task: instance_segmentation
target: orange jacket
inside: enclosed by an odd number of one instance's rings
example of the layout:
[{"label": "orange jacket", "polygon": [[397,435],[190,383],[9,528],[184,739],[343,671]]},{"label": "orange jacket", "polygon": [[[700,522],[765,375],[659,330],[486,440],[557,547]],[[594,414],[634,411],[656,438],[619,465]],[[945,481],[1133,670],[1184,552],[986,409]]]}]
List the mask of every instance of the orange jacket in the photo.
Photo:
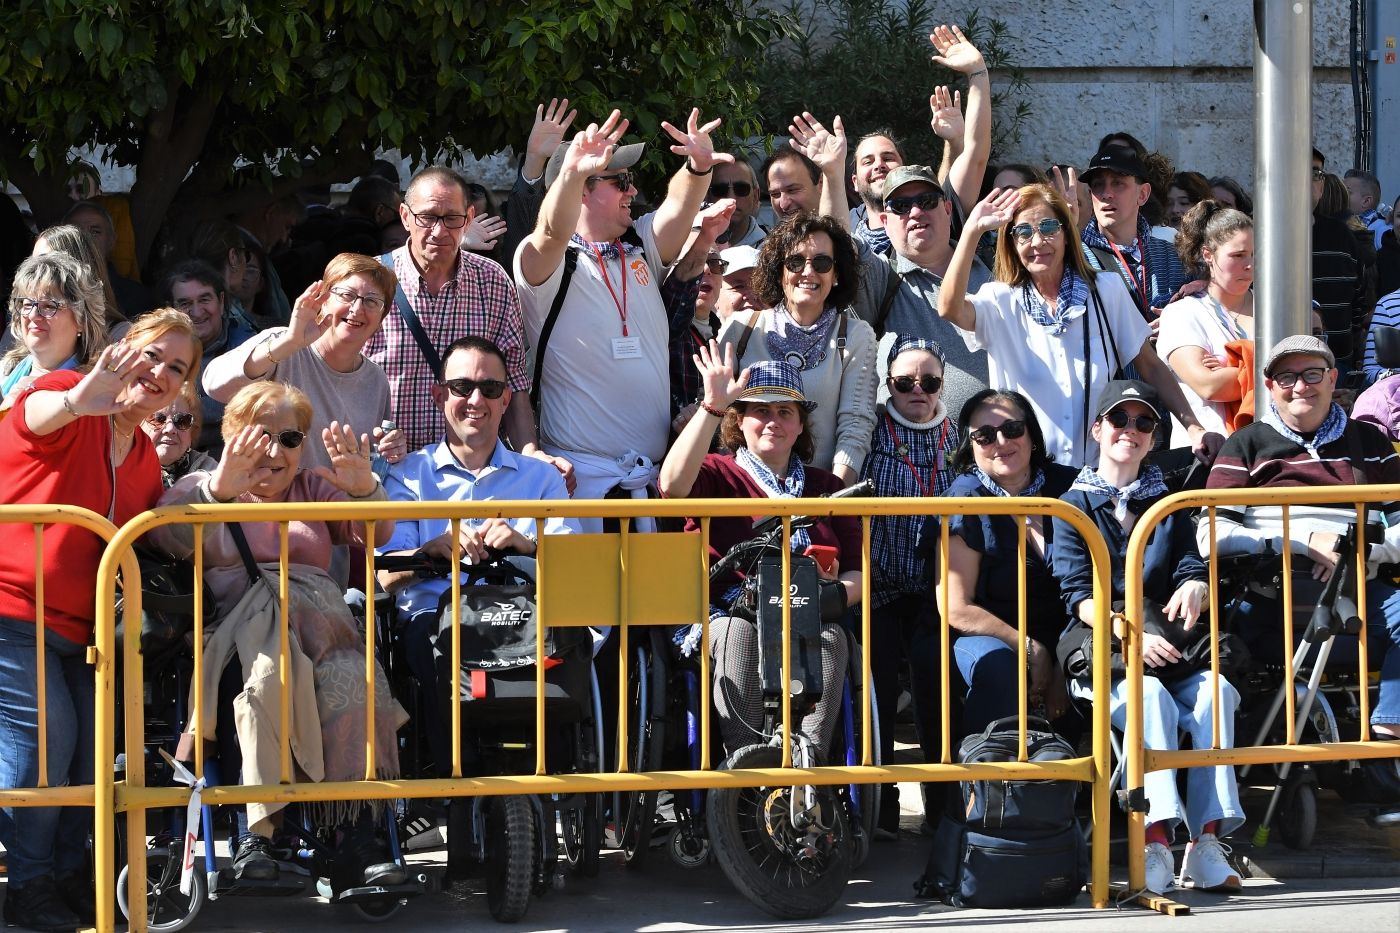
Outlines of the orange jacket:
[{"label": "orange jacket", "polygon": [[1238,368],[1238,381],[1240,389],[1240,396],[1238,400],[1225,403],[1227,425],[1232,432],[1253,422],[1255,409],[1254,364],[1254,342],[1250,340],[1236,340],[1226,343],[1225,365]]}]

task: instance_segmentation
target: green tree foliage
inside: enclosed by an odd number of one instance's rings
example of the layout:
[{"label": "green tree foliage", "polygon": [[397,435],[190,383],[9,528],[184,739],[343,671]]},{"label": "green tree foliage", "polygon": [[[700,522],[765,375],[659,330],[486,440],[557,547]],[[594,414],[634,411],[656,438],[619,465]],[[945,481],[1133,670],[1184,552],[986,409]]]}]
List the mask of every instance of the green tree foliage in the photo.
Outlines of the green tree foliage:
[{"label": "green tree foliage", "polygon": [[[69,148],[95,145],[107,160],[137,169],[131,199],[139,255],[144,257],[171,205],[194,215],[231,214],[309,184],[349,180],[366,170],[375,150],[394,149],[419,162],[442,152],[470,151],[482,155],[524,142],[538,101],[568,95],[579,108],[581,122],[601,118],[616,106],[634,121],[631,134],[660,143],[660,120],[682,121],[692,104],[723,118],[730,133],[755,133],[755,86],[733,78],[732,63],[759,54],[775,32],[774,18],[740,0],[379,0],[12,0],[0,22],[0,94],[6,119],[0,133],[0,172],[24,192],[42,223],[62,211]],[[655,146],[651,156],[665,158],[664,146]]]},{"label": "green tree foliage", "polygon": [[1010,65],[1009,35],[1005,22],[984,17],[975,10],[956,11],[921,0],[790,0],[780,12],[788,38],[774,42],[759,60],[756,78],[761,89],[760,104],[763,126],[770,132],[782,132],[794,114],[807,110],[824,119],[840,113],[852,143],[863,134],[881,128],[893,129],[911,161],[939,164],[943,146],[929,128],[929,96],[936,85],[949,85],[967,92],[963,77],[932,63],[929,35],[938,23],[958,24],[983,53],[999,88],[993,95],[993,155],[1015,140],[1030,108],[1023,102],[1012,105],[1011,98],[1026,86],[1023,75]]}]

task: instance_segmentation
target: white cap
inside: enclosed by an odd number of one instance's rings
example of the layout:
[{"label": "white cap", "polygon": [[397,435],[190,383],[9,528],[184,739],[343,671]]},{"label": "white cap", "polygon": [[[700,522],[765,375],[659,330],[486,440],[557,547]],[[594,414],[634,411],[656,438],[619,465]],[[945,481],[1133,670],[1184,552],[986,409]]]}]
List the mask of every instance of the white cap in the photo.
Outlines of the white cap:
[{"label": "white cap", "polygon": [[754,268],[758,263],[759,250],[750,245],[739,245],[724,249],[719,254],[722,261],[726,263],[725,275]]}]

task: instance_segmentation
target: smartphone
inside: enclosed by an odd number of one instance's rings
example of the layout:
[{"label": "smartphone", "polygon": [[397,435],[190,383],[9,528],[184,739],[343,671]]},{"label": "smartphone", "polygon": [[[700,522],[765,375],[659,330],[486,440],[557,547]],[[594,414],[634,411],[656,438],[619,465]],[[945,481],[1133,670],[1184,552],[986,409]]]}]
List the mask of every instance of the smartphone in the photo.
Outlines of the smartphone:
[{"label": "smartphone", "polygon": [[803,552],[804,556],[812,557],[823,573],[830,574],[835,569],[838,552],[836,547],[820,545],[810,545]]}]

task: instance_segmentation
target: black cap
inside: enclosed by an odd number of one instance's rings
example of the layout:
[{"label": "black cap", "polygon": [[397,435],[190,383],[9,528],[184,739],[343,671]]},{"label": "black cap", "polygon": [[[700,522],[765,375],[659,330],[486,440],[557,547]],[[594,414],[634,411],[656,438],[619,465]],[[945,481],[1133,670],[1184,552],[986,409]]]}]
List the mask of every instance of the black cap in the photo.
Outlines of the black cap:
[{"label": "black cap", "polygon": [[1158,420],[1162,420],[1162,403],[1156,389],[1149,384],[1136,380],[1113,380],[1106,385],[1099,398],[1095,417],[1101,417],[1114,408],[1128,401],[1135,401],[1147,406]]},{"label": "black cap", "polygon": [[1087,182],[1100,170],[1108,170],[1118,174],[1132,176],[1141,182],[1147,181],[1147,169],[1134,150],[1123,146],[1111,145],[1100,150],[1090,161],[1089,165],[1080,177]]}]

